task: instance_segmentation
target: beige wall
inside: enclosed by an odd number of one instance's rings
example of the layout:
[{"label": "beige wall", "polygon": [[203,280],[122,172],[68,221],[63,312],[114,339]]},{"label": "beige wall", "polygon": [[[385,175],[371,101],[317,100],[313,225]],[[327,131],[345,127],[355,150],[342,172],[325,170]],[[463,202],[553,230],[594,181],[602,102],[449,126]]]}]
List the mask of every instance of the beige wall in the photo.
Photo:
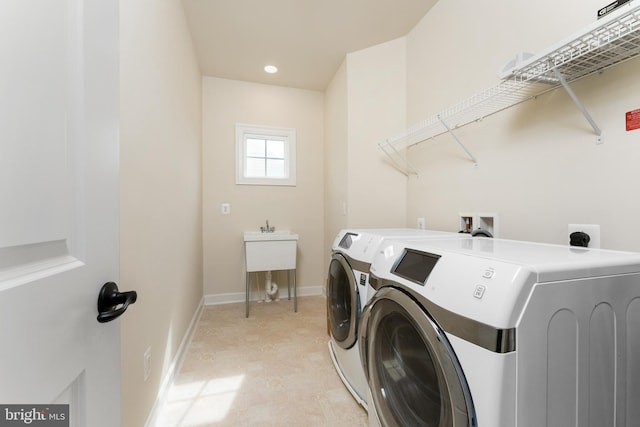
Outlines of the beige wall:
[{"label": "beige wall", "polygon": [[[144,424],[157,396],[162,378],[174,359],[178,347],[202,297],[201,160],[201,80],[183,10],[181,1],[128,0],[120,2],[121,98],[120,184],[121,200],[121,262],[120,289],[138,291],[138,300],[121,319],[122,411],[122,427],[140,427]],[[151,375],[147,382],[143,382],[143,352],[151,346]]]},{"label": "beige wall", "polygon": [[325,172],[326,232],[324,253],[328,255],[337,232],[343,228],[404,227],[406,219],[406,178],[392,167],[378,145],[384,138],[402,131],[406,125],[406,44],[405,37],[348,54],[326,91],[325,120]]},{"label": "beige wall", "polygon": [[[299,234],[297,273],[299,294],[320,292],[324,275],[323,262],[324,208],[323,169],[323,94],[319,92],[280,87],[207,77],[203,77],[203,137],[204,293],[210,303],[244,300],[245,288],[243,231],[257,230],[267,221],[278,229],[289,229]],[[235,123],[294,128],[297,132],[297,186],[235,185]],[[281,289],[281,296],[286,294],[286,274],[274,278]],[[221,203],[230,203],[231,215],[221,215]]]},{"label": "beige wall", "polygon": [[[605,144],[596,145],[593,130],[564,90],[560,89],[460,129],[457,134],[479,160],[479,167],[475,167],[449,135],[443,135],[410,150],[410,157],[420,172],[420,178],[410,178],[408,188],[407,223],[413,223],[416,217],[425,217],[429,229],[458,230],[458,212],[498,212],[501,237],[567,244],[567,223],[592,223],[601,225],[602,247],[633,250],[640,250],[634,229],[634,214],[640,207],[640,199],[635,196],[640,173],[635,160],[640,158],[639,131],[625,132],[624,112],[639,108],[640,78],[640,61],[636,59],[576,83],[572,87],[604,132]],[[515,2],[451,0],[438,3],[407,37],[408,120],[410,124],[434,114],[475,93],[498,83],[497,71],[520,51],[539,52],[595,21],[596,11],[603,3],[594,0]]]},{"label": "beige wall", "polygon": [[327,272],[329,255],[333,241],[339,230],[347,227],[347,216],[346,207],[348,199],[348,177],[347,168],[350,163],[348,157],[348,123],[347,111],[348,107],[347,96],[347,68],[345,59],[325,92],[325,115],[324,166],[325,236],[324,246],[325,262],[325,270]]},{"label": "beige wall", "polygon": [[387,158],[377,144],[387,137],[403,130],[406,126],[406,38],[401,38],[346,55],[347,62],[348,142],[348,181],[347,222],[349,227],[398,227],[405,226],[406,214],[406,178],[394,169],[389,167]]}]

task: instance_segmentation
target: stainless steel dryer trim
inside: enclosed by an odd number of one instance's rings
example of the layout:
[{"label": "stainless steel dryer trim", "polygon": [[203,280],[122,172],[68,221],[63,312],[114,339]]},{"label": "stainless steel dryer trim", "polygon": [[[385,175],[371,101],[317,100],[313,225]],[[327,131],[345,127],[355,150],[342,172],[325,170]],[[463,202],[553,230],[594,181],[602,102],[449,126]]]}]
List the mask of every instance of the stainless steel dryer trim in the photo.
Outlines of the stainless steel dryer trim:
[{"label": "stainless steel dryer trim", "polygon": [[464,340],[496,353],[507,353],[516,351],[516,328],[503,329],[494,327],[458,314],[439,306],[431,301],[423,295],[400,283],[392,280],[382,279],[371,273],[369,277],[369,281],[372,287],[376,290],[388,286],[400,288],[425,309],[439,326],[444,330]]},{"label": "stainless steel dryer trim", "polygon": [[[340,299],[336,300],[332,291],[331,284],[331,277],[327,278],[327,313],[329,321],[330,331],[332,338],[337,345],[345,349],[349,349],[357,343],[358,325],[361,313],[358,286],[356,282],[350,265],[344,254],[338,251],[334,251],[329,266],[329,276],[331,275],[331,267],[335,261],[340,265],[348,282],[346,286],[350,297],[350,307],[345,307]],[[345,336],[335,336],[345,324],[349,326]],[[348,321],[343,317],[336,318],[336,313],[347,315]]]},{"label": "stainless steel dryer trim", "polygon": [[353,270],[357,270],[357,271],[365,273],[369,273],[371,264],[366,262],[355,259],[351,257],[347,254],[343,252],[338,250],[332,251],[332,255],[339,254],[343,256],[347,261]]},{"label": "stainless steel dryer trim", "polygon": [[[419,395],[428,390],[428,395],[438,391],[441,401],[450,402],[441,406],[440,425],[456,427],[477,427],[475,407],[463,370],[445,333],[429,314],[401,287],[387,286],[378,291],[367,306],[359,334],[360,356],[371,393],[370,409],[384,425],[398,425],[399,419],[393,414],[404,413],[403,425],[424,425],[426,420],[412,412],[410,401],[419,404],[423,403],[412,398],[405,400],[402,392],[398,392],[394,385],[400,377],[423,384],[434,381],[438,383],[433,387],[416,386],[416,391]],[[409,322],[422,339],[422,344],[432,366],[434,376],[426,375],[420,378],[407,375],[413,369],[404,365],[407,359],[418,357],[420,344],[416,345],[414,341],[408,341],[407,354],[388,341],[394,334],[379,328],[385,317],[400,313],[404,320]],[[380,360],[382,348],[390,349],[391,363]],[[419,376],[427,372],[413,372]],[[385,370],[388,375],[381,375]]]}]

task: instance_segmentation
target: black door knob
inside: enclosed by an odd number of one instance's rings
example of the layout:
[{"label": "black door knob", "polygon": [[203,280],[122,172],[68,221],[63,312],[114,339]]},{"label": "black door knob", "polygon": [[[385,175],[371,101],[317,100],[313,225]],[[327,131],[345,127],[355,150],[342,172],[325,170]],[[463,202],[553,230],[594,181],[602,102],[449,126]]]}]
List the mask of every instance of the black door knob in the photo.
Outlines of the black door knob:
[{"label": "black door knob", "polygon": [[98,301],[97,305],[99,313],[97,317],[98,322],[103,323],[111,321],[115,319],[125,312],[129,305],[135,303],[137,299],[137,294],[135,291],[119,292],[117,284],[113,282],[107,282],[102,287],[99,293]]}]

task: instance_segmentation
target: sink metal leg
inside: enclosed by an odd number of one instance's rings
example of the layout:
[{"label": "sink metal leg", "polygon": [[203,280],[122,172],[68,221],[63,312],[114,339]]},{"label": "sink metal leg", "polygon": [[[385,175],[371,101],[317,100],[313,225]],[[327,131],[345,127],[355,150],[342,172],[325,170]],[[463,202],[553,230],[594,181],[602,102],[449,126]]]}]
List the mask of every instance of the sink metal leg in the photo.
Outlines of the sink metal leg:
[{"label": "sink metal leg", "polygon": [[290,278],[290,274],[291,270],[287,270],[287,276],[288,294],[288,300],[291,300],[291,295]]},{"label": "sink metal leg", "polygon": [[247,319],[249,316],[249,309],[250,289],[250,273],[246,271],[246,291],[245,310],[246,313],[245,316]]},{"label": "sink metal leg", "polygon": [[294,312],[297,312],[297,292],[296,273],[296,269],[294,269],[293,272],[293,280],[294,298]]}]

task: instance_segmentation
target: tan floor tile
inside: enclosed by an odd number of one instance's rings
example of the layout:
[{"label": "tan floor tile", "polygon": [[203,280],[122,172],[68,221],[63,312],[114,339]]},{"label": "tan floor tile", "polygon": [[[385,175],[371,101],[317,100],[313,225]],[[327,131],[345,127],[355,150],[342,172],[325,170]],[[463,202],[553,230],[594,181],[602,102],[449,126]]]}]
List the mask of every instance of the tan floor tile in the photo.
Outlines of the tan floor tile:
[{"label": "tan floor tile", "polygon": [[293,303],[285,298],[278,302],[266,303],[251,302],[251,317],[244,318],[244,304],[233,304],[205,307],[182,367],[168,395],[168,400],[160,413],[157,427],[201,427],[208,426],[259,427],[315,427],[358,427],[367,425],[367,415],[349,393],[336,373],[328,353],[326,326],[326,301],[324,297],[306,297],[298,299],[298,313],[293,313]]}]

